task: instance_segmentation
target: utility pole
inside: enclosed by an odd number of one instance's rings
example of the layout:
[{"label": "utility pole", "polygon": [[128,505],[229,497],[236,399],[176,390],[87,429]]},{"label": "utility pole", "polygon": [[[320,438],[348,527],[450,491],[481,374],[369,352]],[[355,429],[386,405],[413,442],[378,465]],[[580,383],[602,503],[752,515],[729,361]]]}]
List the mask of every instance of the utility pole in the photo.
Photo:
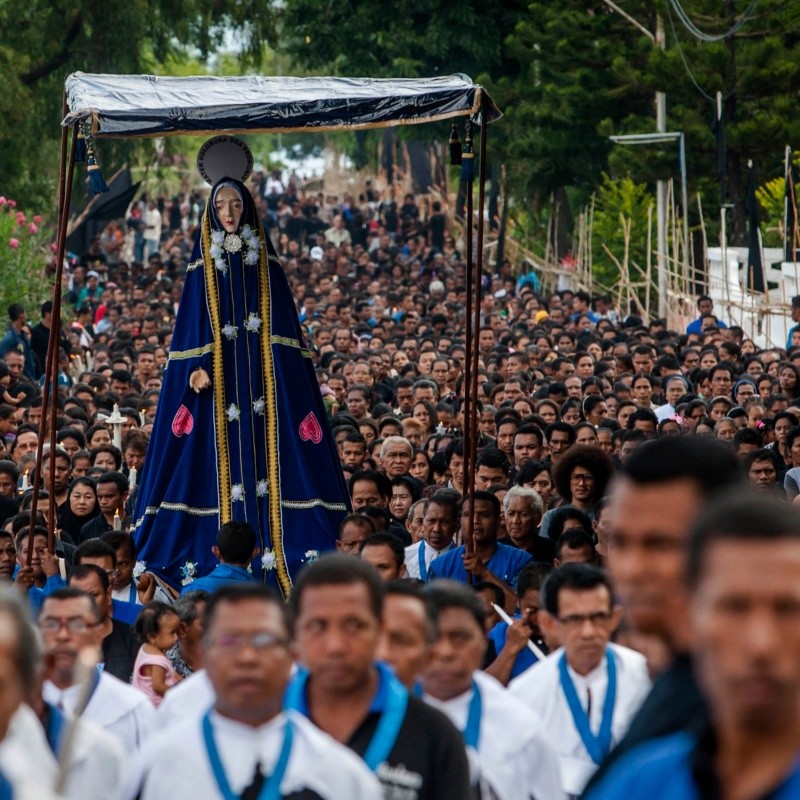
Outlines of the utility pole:
[{"label": "utility pole", "polygon": [[[666,182],[658,179],[656,188],[657,210],[657,244],[658,306],[658,313],[660,318],[666,318],[668,309],[667,296],[666,220]],[[654,34],[626,12],[612,0],[602,0],[605,4],[643,33],[651,40],[656,47],[665,50],[665,34],[663,20],[659,13],[656,17],[656,29]],[[657,91],[655,96],[656,114],[656,133],[666,133],[666,93]],[[684,208],[684,215],[688,214],[688,209]]]}]

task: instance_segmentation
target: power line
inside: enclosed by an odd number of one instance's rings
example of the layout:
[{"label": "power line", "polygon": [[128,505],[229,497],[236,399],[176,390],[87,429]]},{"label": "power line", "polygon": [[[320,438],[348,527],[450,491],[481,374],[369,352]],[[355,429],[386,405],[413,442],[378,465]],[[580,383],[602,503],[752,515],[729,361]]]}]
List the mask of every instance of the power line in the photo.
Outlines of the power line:
[{"label": "power line", "polygon": [[716,98],[708,94],[700,85],[696,79],[688,63],[678,37],[671,11],[668,4],[666,8],[667,14],[675,41],[677,49],[686,72],[694,86],[701,95],[712,102],[716,102]]},{"label": "power line", "polygon": [[749,21],[757,3],[757,0],[753,0],[746,10],[737,21],[733,24],[729,30],[721,34],[708,34],[698,28],[692,21],[681,5],[679,0],[669,0],[669,6],[671,6],[684,26],[694,37],[703,42],[710,43],[714,43],[726,40],[735,34],[745,24]]}]

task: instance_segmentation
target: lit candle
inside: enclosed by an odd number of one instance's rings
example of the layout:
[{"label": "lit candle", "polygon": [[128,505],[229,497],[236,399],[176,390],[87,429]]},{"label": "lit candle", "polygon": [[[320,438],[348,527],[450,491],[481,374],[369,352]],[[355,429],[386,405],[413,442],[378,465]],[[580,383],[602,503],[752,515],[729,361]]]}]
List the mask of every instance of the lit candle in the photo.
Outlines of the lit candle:
[{"label": "lit candle", "polygon": [[113,529],[117,531],[121,530],[121,520],[119,512],[119,508],[115,513],[113,521]]},{"label": "lit candle", "polygon": [[129,491],[132,492],[136,487],[137,483],[137,471],[135,467],[132,467],[129,472]]},{"label": "lit candle", "polygon": [[21,489],[23,493],[31,488],[28,475],[30,474],[27,469],[23,474]]}]

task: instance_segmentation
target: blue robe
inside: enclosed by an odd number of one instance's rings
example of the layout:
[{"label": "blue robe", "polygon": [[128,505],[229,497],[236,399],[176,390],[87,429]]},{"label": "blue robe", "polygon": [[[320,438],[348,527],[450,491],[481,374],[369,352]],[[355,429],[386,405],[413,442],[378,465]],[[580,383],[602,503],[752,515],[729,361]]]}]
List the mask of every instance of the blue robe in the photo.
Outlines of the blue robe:
[{"label": "blue robe", "polygon": [[[187,272],[155,420],[134,510],[134,536],[141,561],[176,587],[211,572],[218,561],[211,552],[220,525],[231,520],[248,522],[256,531],[262,553],[268,556],[265,570],[259,557],[252,565],[254,573],[288,596],[295,573],[318,553],[334,549],[339,522],[349,510],[349,497],[309,352],[304,341],[288,283],[273,246],[265,234],[249,192],[241,183],[224,179],[237,187],[245,203],[238,233],[242,249],[236,250],[236,239],[226,238],[212,202],[208,203]],[[191,374],[201,367],[210,375],[211,387],[197,393],[188,385]]]}]

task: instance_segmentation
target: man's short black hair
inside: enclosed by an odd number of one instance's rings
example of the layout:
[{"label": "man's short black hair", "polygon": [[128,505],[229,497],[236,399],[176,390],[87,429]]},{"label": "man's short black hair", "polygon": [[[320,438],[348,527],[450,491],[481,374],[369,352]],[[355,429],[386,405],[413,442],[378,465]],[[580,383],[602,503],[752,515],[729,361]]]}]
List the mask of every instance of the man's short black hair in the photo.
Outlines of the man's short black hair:
[{"label": "man's short black hair", "polygon": [[794,540],[800,545],[800,509],[790,504],[755,490],[739,488],[734,492],[721,493],[698,515],[689,538],[686,576],[690,587],[696,587],[702,575],[709,548],[716,542],[733,541],[772,542],[783,539]]},{"label": "man's short black hair", "polygon": [[129,490],[129,482],[127,477],[122,473],[118,471],[108,471],[98,476],[97,481],[98,486],[103,483],[114,483],[116,486],[120,494],[124,495]]},{"label": "man's short black hair", "polygon": [[558,421],[548,425],[545,430],[545,434],[548,442],[549,443],[553,433],[558,431],[567,434],[569,443],[570,445],[574,444],[577,435],[573,427],[568,423],[562,421]]},{"label": "man's short black hair", "polygon": [[593,565],[585,564],[570,563],[555,569],[546,579],[541,590],[541,607],[554,617],[558,617],[558,595],[563,588],[578,591],[585,591],[593,589],[599,586],[605,586],[609,591],[610,602],[613,602],[613,588],[609,577],[604,571]]},{"label": "man's short black hair", "polygon": [[221,560],[227,563],[238,565],[248,564],[252,560],[257,541],[256,532],[247,522],[231,521],[222,525],[217,534],[216,541]]},{"label": "man's short black hair", "polygon": [[359,545],[359,554],[367,547],[380,546],[384,545],[390,548],[395,558],[397,569],[401,569],[405,561],[405,548],[399,538],[393,534],[385,531],[380,531],[370,536]]},{"label": "man's short black hair", "polygon": [[625,478],[638,485],[649,485],[684,479],[694,482],[705,497],[743,481],[740,463],[729,446],[722,442],[706,437],[680,436],[647,441],[635,450],[626,461],[621,471]]},{"label": "man's short black hair", "polygon": [[[528,562],[520,571],[517,576],[516,592],[518,597],[522,598],[525,593],[531,589],[540,590],[543,583],[546,578],[553,570],[553,565],[548,563],[540,562]],[[501,602],[497,605],[503,605]]]},{"label": "man's short black hair", "polygon": [[375,532],[375,526],[373,520],[367,516],[359,512],[352,512],[344,517],[340,523],[337,538],[341,538],[341,534],[345,526],[350,523],[354,523],[362,527],[368,528],[371,532]]},{"label": "man's short black hair", "polygon": [[49,602],[53,602],[77,599],[86,599],[89,603],[94,619],[99,622],[100,620],[100,612],[95,601],[93,596],[75,587],[69,586],[56,589],[42,600],[42,613],[44,610],[44,606]]},{"label": "man's short black hair", "polygon": [[[495,517],[499,519],[501,512],[501,505],[499,500],[496,495],[484,490],[476,490],[473,495],[473,502],[478,501],[484,501],[490,503]],[[467,499],[465,498],[462,502],[462,512],[466,505]]]},{"label": "man's short black hair", "polygon": [[555,546],[555,557],[561,560],[564,547],[574,550],[584,547],[588,547],[593,554],[594,552],[594,539],[589,531],[578,528],[570,528],[562,533],[558,539]]},{"label": "man's short black hair", "polygon": [[463,609],[471,615],[483,634],[486,617],[486,612],[484,604],[475,591],[464,584],[449,580],[437,580],[426,585],[423,591],[431,606],[437,625],[443,611],[452,608]]},{"label": "man's short black hair", "polygon": [[112,568],[116,568],[117,562],[115,549],[108,543],[97,538],[90,539],[80,544],[73,553],[73,563],[75,566],[80,565],[83,558],[95,558],[110,557],[112,561]]},{"label": "man's short black hair", "polygon": [[349,494],[352,496],[353,489],[357,481],[367,481],[371,482],[375,485],[379,495],[384,498],[389,498],[391,495],[391,485],[386,475],[376,470],[365,469],[355,472],[350,478],[347,484]]},{"label": "man's short black hair", "polygon": [[69,576],[70,585],[73,580],[83,580],[89,577],[93,576],[97,577],[104,592],[108,591],[110,584],[110,580],[108,575],[105,570],[94,564],[80,564],[77,566],[73,567]]},{"label": "man's short black hair", "polygon": [[282,620],[286,626],[288,632],[289,628],[286,613],[286,607],[281,599],[268,587],[255,583],[233,583],[224,585],[212,592],[208,598],[203,617],[204,633],[207,636],[217,611],[218,606],[224,603],[237,603],[252,600],[260,600],[275,606],[279,610]]},{"label": "man's short black hair", "polygon": [[324,586],[348,586],[363,584],[368,591],[371,611],[377,620],[382,620],[384,590],[383,583],[375,570],[367,563],[348,555],[329,553],[310,563],[301,570],[294,586],[289,603],[292,619],[296,620],[301,610],[303,594],[309,589]]},{"label": "man's short black hair", "polygon": [[107,531],[100,535],[99,540],[108,544],[116,551],[124,547],[131,561],[135,562],[138,557],[136,546],[132,535],[123,531],[112,530]]},{"label": "man's short black hair", "polygon": [[[479,466],[484,466],[494,469],[501,469],[506,476],[509,474],[510,466],[507,456],[503,451],[495,447],[485,447],[476,458],[476,471]],[[540,436],[542,431],[539,431]]]},{"label": "man's short black hair", "polygon": [[385,590],[384,598],[392,596],[413,598],[419,600],[424,607],[426,619],[426,640],[429,645],[435,642],[437,634],[435,615],[431,605],[424,591],[424,583],[410,579],[400,579],[387,582],[384,586]]},{"label": "man's short black hair", "polygon": [[779,476],[784,467],[778,454],[773,448],[761,448],[761,449],[748,453],[743,462],[744,470],[745,474],[748,474],[753,464],[757,461],[769,461],[773,464]]}]

